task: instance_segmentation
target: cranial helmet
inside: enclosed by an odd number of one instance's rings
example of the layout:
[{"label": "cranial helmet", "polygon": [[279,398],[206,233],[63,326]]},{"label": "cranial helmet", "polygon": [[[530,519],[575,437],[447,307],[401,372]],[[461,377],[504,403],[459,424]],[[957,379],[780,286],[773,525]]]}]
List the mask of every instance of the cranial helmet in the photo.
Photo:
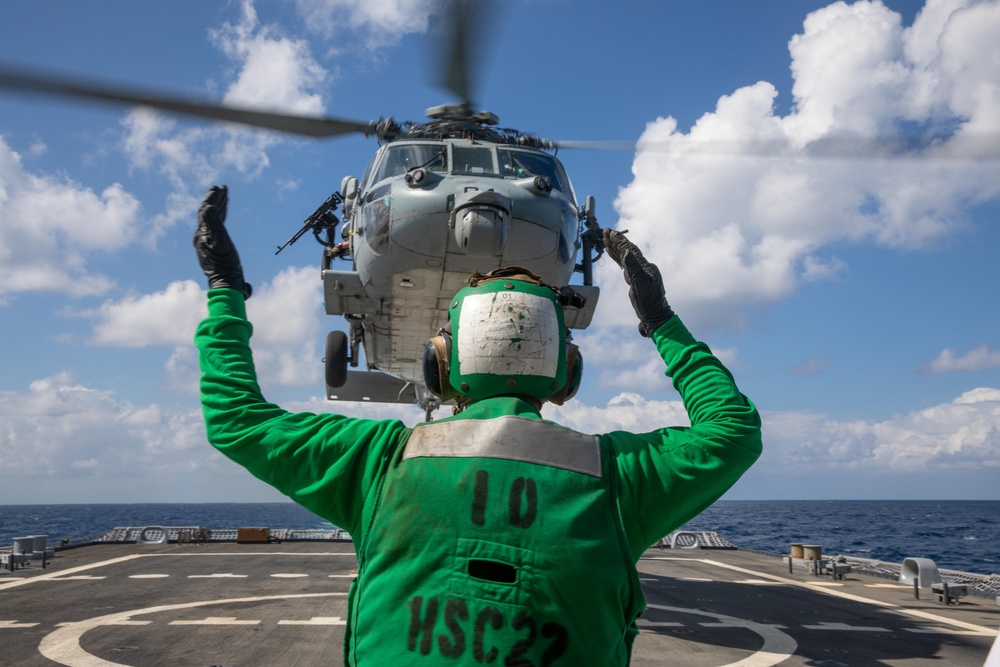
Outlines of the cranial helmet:
[{"label": "cranial helmet", "polygon": [[473,400],[502,395],[524,395],[561,404],[575,394],[582,371],[582,359],[576,346],[569,343],[559,294],[526,269],[510,267],[484,274],[474,273],[469,286],[459,291],[450,304],[448,325],[425,345],[423,361],[424,376],[428,389],[445,401],[460,396]]}]

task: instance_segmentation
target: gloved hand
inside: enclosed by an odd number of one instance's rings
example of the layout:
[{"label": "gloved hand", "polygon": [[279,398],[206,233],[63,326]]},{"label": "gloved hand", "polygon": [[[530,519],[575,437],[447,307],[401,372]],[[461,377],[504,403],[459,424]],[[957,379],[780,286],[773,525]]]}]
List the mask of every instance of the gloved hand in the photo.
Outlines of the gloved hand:
[{"label": "gloved hand", "polygon": [[199,222],[193,241],[200,264],[208,280],[208,289],[221,288],[230,288],[242,292],[247,299],[253,294],[251,285],[245,282],[239,256],[224,225],[228,202],[228,193],[227,186],[212,186],[201,205],[198,216]]},{"label": "gloved hand", "polygon": [[623,269],[625,281],[630,287],[629,296],[634,309],[640,321],[639,330],[644,337],[649,337],[654,330],[673,317],[674,313],[666,300],[661,274],[656,266],[646,260],[636,245],[627,239],[624,234],[613,230],[603,229],[603,242],[609,256]]}]

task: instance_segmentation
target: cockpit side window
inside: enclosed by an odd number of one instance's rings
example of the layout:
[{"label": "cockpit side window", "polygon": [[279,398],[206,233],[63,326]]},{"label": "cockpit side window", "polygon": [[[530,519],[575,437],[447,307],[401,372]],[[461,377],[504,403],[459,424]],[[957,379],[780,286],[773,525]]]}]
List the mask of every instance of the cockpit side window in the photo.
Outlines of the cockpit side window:
[{"label": "cockpit side window", "polygon": [[553,187],[561,192],[569,199],[573,200],[573,193],[568,181],[555,159],[551,156],[541,153],[500,148],[498,152],[499,161],[501,166],[501,175],[506,178],[522,178],[538,176],[544,176],[548,178]]},{"label": "cockpit side window", "polygon": [[474,146],[462,146],[453,144],[452,148],[453,162],[453,173],[458,174],[485,175],[497,176],[497,172],[493,158],[493,154],[490,148]]},{"label": "cockpit side window", "polygon": [[361,192],[365,191],[367,187],[370,182],[370,178],[373,172],[373,168],[377,160],[373,159],[366,168],[361,181],[360,186]]},{"label": "cockpit side window", "polygon": [[375,172],[372,183],[377,183],[387,178],[405,175],[409,170],[420,167],[433,171],[445,171],[447,166],[445,146],[441,144],[400,144],[388,146]]}]

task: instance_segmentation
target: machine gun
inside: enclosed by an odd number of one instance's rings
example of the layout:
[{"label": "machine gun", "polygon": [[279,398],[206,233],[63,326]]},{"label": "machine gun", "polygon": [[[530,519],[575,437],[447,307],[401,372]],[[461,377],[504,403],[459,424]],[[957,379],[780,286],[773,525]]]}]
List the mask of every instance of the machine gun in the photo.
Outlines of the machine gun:
[{"label": "machine gun", "polygon": [[[282,250],[296,242],[308,231],[312,231],[318,243],[328,248],[332,248],[337,245],[332,239],[333,231],[340,221],[333,212],[344,202],[340,192],[334,192],[309,216],[305,220],[301,228],[282,245],[277,248],[275,255],[279,254]],[[320,234],[326,231],[326,240],[322,239]]]}]

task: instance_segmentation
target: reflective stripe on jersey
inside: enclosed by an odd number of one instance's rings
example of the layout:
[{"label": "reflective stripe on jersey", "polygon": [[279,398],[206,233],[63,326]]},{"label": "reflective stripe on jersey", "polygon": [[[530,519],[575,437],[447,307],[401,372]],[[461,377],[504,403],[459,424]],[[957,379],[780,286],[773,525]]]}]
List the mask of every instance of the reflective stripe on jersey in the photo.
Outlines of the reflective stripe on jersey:
[{"label": "reflective stripe on jersey", "polygon": [[539,464],[598,477],[603,476],[598,436],[579,433],[547,422],[515,416],[504,416],[488,420],[462,420],[432,423],[415,428],[405,447],[403,459],[422,457],[477,458],[505,459]]}]

